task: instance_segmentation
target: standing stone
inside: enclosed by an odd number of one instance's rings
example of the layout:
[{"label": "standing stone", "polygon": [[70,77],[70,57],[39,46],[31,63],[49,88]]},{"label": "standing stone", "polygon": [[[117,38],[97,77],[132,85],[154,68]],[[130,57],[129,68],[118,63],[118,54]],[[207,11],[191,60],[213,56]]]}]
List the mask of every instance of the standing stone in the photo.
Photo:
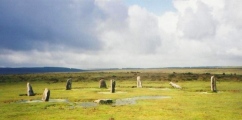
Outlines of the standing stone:
[{"label": "standing stone", "polygon": [[139,76],[137,76],[137,88],[142,88],[141,77]]},{"label": "standing stone", "polygon": [[72,84],[72,80],[71,82],[72,79],[71,78],[67,80],[66,85],[66,90],[71,90]]},{"label": "standing stone", "polygon": [[27,86],[27,95],[30,96],[34,96],[34,92],[32,88],[32,87],[28,81]]},{"label": "standing stone", "polygon": [[116,86],[115,80],[111,79],[113,80],[110,80],[111,84],[111,93],[115,93],[115,84]]},{"label": "standing stone", "polygon": [[45,101],[49,101],[50,94],[50,90],[47,88],[46,87],[43,93],[42,100]]},{"label": "standing stone", "polygon": [[216,81],[214,76],[211,76],[211,90],[212,92],[216,92],[217,90],[216,85]]},{"label": "standing stone", "polygon": [[99,88],[107,88],[106,82],[102,79],[99,81]]}]

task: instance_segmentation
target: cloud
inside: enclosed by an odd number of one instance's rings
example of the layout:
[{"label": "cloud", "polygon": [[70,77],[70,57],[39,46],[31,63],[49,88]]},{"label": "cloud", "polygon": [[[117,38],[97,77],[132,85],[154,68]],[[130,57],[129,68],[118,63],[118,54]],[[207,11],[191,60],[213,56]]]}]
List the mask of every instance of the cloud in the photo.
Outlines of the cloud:
[{"label": "cloud", "polygon": [[75,48],[82,49],[95,49],[100,47],[101,42],[96,38],[95,33],[95,28],[98,20],[105,17],[96,5],[95,5],[93,0],[87,1],[55,1],[57,0],[50,1],[46,0],[40,1],[33,1],[29,0],[19,1],[12,0],[10,1],[1,1],[0,6],[0,11],[1,18],[0,22],[2,30],[1,30],[0,34],[2,42],[0,48],[16,50],[29,50],[36,49],[41,50],[46,47],[50,46],[54,46],[53,48],[61,46],[62,47],[67,47],[71,46]]},{"label": "cloud", "polygon": [[216,31],[216,22],[211,14],[211,12],[210,8],[203,3],[201,2],[197,2],[196,5],[196,9],[193,9],[189,7],[184,10],[183,16],[181,13],[178,24],[178,29],[183,33],[183,37],[185,37],[189,39],[199,40],[207,37],[214,36],[214,35]]},{"label": "cloud", "polygon": [[240,46],[242,44],[241,35],[242,30],[241,17],[241,7],[242,2],[234,0],[229,1],[221,0],[175,0],[172,2],[176,10],[168,11],[163,14],[155,14],[156,12],[150,12],[147,8],[134,4],[127,6],[122,0],[82,0],[78,1],[74,0],[63,1],[55,0],[50,1],[46,0],[39,1],[23,0],[25,1],[9,0],[2,0],[0,3],[0,37],[1,41],[0,48],[0,66],[14,67],[29,66],[60,66],[80,68],[110,68],[114,67],[118,68],[127,67],[155,67],[178,66],[192,66],[241,65],[242,56],[242,50]]},{"label": "cloud", "polygon": [[[182,33],[179,38],[180,39],[185,40],[200,41],[199,45],[203,45],[203,48],[199,47],[192,49],[198,52],[196,54],[192,54],[190,51],[189,54],[194,55],[200,54],[199,55],[197,60],[201,61],[198,59],[202,58],[208,59],[202,64],[215,65],[242,65],[238,62],[242,58],[237,56],[241,53],[242,55],[242,51],[239,48],[238,44],[242,43],[241,38],[242,36],[237,32],[241,31],[240,22],[236,22],[239,18],[239,13],[235,11],[239,11],[240,7],[237,7],[242,3],[238,1],[221,1],[197,0],[195,1],[187,1],[191,5],[184,5],[183,1],[180,5],[179,2],[181,1],[176,1],[175,5],[178,9],[178,13],[180,17],[178,23],[178,31]],[[236,49],[236,55],[235,53],[230,51],[233,50]],[[203,52],[202,53],[203,49],[207,49],[207,52]],[[188,44],[183,46],[189,46],[190,43],[186,43]]]},{"label": "cloud", "polygon": [[[121,14],[118,18],[121,18],[117,20],[115,19],[109,19],[102,24],[102,28],[99,29],[100,33],[99,32],[100,37],[99,38],[106,43],[106,47],[108,50],[112,50],[122,52],[126,52],[126,54],[146,54],[153,53],[155,52],[157,47],[161,44],[161,39],[159,33],[158,22],[158,18],[153,14],[138,6],[135,5],[128,8],[127,7],[123,7],[123,9],[118,9],[120,7],[116,7]],[[109,11],[113,11],[114,8],[110,7],[105,7],[104,6],[105,10],[109,9],[113,9]],[[109,13],[112,14],[117,14],[115,13]],[[122,19],[122,21],[118,21],[121,19]],[[108,16],[112,16],[114,15],[110,15]],[[118,28],[117,26],[116,24],[118,24]],[[114,16],[117,17],[117,15]]]}]

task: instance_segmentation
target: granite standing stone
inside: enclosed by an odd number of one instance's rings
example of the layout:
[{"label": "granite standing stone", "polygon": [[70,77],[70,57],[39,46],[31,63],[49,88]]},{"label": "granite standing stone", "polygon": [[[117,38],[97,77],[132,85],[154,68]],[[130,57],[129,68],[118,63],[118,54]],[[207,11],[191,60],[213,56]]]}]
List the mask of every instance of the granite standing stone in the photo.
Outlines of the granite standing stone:
[{"label": "granite standing stone", "polygon": [[33,90],[32,87],[28,81],[27,86],[27,95],[30,96],[34,96],[35,95]]},{"label": "granite standing stone", "polygon": [[71,78],[67,80],[66,85],[66,90],[71,90],[72,84],[72,79]]},{"label": "granite standing stone", "polygon": [[42,100],[45,101],[49,101],[50,95],[50,90],[47,88],[46,87],[43,93]]},{"label": "granite standing stone", "polygon": [[113,80],[110,80],[111,84],[111,93],[115,93],[115,87],[116,83],[115,80],[111,79]]},{"label": "granite standing stone", "polygon": [[217,90],[216,84],[216,80],[214,76],[211,76],[211,90],[212,92],[216,92]]},{"label": "granite standing stone", "polygon": [[142,88],[141,77],[139,76],[137,76],[137,88]]},{"label": "granite standing stone", "polygon": [[106,82],[102,79],[99,81],[99,88],[107,88]]}]

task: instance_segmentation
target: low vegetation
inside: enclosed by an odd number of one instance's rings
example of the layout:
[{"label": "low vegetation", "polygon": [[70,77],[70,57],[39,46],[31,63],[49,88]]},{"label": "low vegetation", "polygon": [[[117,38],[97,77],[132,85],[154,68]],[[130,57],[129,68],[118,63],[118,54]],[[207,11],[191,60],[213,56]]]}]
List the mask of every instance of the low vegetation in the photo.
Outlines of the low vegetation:
[{"label": "low vegetation", "polygon": [[[128,70],[102,71],[93,71],[73,73],[52,73],[30,74],[0,75],[0,105],[1,119],[41,119],[49,119],[84,120],[108,120],[112,118],[116,120],[144,120],[161,120],[179,119],[192,120],[217,119],[221,120],[233,119],[235,120],[242,119],[242,69],[236,68],[231,68],[227,69],[150,69]],[[136,104],[119,106],[111,105],[100,105],[93,107],[85,107],[78,105],[84,102],[91,102],[98,99],[114,99],[112,100],[134,97],[138,97],[141,96],[168,96],[171,98],[163,99],[138,100]],[[42,94],[45,88],[49,88],[51,92],[50,99],[64,99],[70,102],[47,102],[25,103],[20,101],[26,101],[41,100]],[[99,89],[99,79],[104,79],[110,88],[110,79],[116,79],[116,93],[112,94],[101,94],[101,92],[109,92],[109,89]],[[210,79],[211,75],[215,75],[217,79],[217,83],[218,93],[210,92]],[[36,95],[34,96],[25,96],[26,92],[26,82],[30,82]],[[72,90],[65,90],[65,86],[67,78],[72,78]],[[143,88],[136,88],[136,79],[137,75],[141,76]],[[169,84],[170,80],[183,88],[181,90],[172,88]]]}]

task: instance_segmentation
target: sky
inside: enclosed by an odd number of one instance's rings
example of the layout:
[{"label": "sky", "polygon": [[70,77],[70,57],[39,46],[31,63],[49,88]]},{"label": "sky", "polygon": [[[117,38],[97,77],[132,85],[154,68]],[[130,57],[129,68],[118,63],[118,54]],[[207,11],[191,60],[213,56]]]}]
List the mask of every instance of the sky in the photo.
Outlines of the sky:
[{"label": "sky", "polygon": [[50,0],[0,0],[0,67],[42,67],[46,66],[61,67],[67,67],[84,69],[101,68],[148,68],[171,67],[219,66],[242,66],[242,11],[242,0]]}]

